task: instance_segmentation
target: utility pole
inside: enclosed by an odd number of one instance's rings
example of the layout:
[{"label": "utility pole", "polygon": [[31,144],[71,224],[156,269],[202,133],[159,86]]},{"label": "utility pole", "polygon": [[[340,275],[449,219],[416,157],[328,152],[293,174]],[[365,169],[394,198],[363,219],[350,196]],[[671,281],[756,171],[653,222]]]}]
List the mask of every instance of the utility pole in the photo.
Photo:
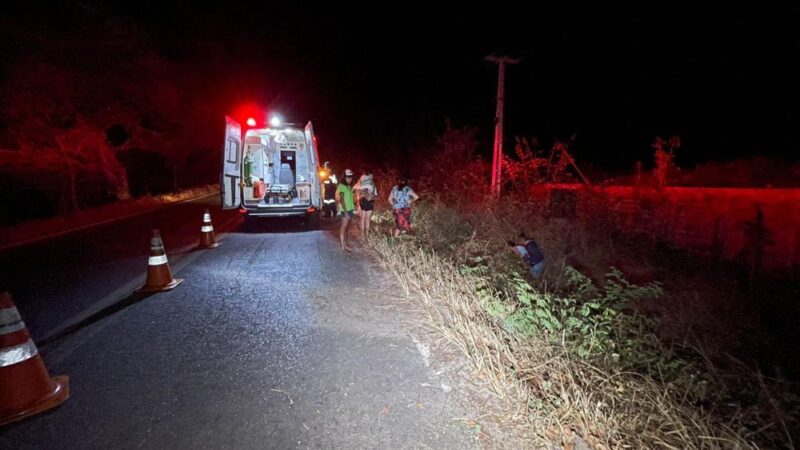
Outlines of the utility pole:
[{"label": "utility pole", "polygon": [[491,191],[493,195],[499,196],[501,184],[502,153],[503,127],[504,84],[505,72],[505,64],[517,64],[521,60],[511,58],[507,56],[499,56],[492,55],[485,57],[485,60],[499,64],[497,100],[497,104],[495,120],[495,128],[491,185]]}]

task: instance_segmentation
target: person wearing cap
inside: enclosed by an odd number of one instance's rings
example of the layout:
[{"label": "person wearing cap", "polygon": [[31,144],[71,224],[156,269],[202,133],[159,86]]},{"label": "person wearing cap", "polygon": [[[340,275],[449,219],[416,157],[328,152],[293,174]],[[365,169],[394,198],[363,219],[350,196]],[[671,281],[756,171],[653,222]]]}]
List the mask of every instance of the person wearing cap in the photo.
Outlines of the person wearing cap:
[{"label": "person wearing cap", "polygon": [[410,232],[411,224],[410,218],[411,214],[411,204],[419,198],[417,194],[409,187],[406,176],[399,176],[397,185],[393,187],[388,200],[392,206],[396,225],[393,231],[393,237]]},{"label": "person wearing cap", "polygon": [[336,196],[339,215],[342,220],[339,234],[341,247],[343,251],[352,251],[347,245],[346,237],[348,225],[350,224],[351,220],[355,218],[355,204],[353,194],[353,171],[347,168],[344,173],[343,179],[338,185],[336,192]]}]

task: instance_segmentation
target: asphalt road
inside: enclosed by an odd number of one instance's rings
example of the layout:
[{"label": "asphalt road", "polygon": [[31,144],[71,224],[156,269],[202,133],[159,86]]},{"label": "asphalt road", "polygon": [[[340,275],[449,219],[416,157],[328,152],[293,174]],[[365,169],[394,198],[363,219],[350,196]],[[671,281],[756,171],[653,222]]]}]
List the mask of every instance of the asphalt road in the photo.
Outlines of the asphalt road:
[{"label": "asphalt road", "polygon": [[152,228],[160,230],[173,269],[182,265],[185,258],[192,256],[199,239],[203,212],[207,208],[211,210],[214,227],[218,231],[235,226],[242,221],[237,211],[220,211],[218,193],[195,200],[177,204],[120,221],[105,224],[30,245],[0,252],[0,288],[10,292],[34,339],[39,342],[86,318],[88,314],[117,303],[144,283]]},{"label": "asphalt road", "polygon": [[[202,202],[179,205],[175,210],[81,233],[56,247],[47,268],[58,273],[45,281],[37,276],[12,280],[23,317],[39,335],[52,334],[41,351],[51,373],[70,376],[71,399],[56,409],[0,430],[0,447],[20,449],[237,448],[476,448],[475,438],[464,423],[459,391],[429,367],[426,354],[400,324],[409,318],[390,279],[366,262],[363,254],[344,254],[339,250],[331,230],[306,231],[286,223],[245,231],[234,215],[227,218],[237,227],[222,237],[223,246],[212,250],[188,251],[199,234],[197,220],[190,220],[205,207]],[[185,281],[174,290],[145,297],[121,295],[121,303],[82,321],[67,333],[53,334],[65,321],[97,306],[98,299],[123,294],[121,287],[132,283],[129,275],[116,275],[116,268],[146,265],[148,231],[158,220],[161,226],[167,249],[186,247],[177,269],[169,257],[174,273]],[[47,243],[33,249],[15,251],[14,259],[36,262]],[[80,261],[94,260],[96,269],[82,269]],[[182,244],[180,237],[188,232],[192,239]],[[111,237],[127,233],[122,241]]]}]

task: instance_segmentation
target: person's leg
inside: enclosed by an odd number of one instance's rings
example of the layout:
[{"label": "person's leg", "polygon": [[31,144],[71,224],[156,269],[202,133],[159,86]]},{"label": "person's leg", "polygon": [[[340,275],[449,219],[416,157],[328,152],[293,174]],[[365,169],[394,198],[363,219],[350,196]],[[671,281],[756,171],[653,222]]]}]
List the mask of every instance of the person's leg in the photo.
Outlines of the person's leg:
[{"label": "person's leg", "polygon": [[400,230],[400,232],[404,233],[408,233],[410,230],[410,208],[401,208],[399,211],[399,218],[398,223]]},{"label": "person's leg", "polygon": [[372,210],[366,210],[365,213],[365,232],[366,236],[369,236],[370,232],[371,220],[371,216],[373,212]]},{"label": "person's leg", "polygon": [[340,243],[342,250],[348,250],[346,243],[346,235],[347,227],[350,221],[349,215],[347,213],[343,213],[341,220],[340,231],[339,233]]},{"label": "person's leg", "polygon": [[531,273],[534,278],[539,278],[544,268],[544,261],[542,261],[532,266],[530,270]]},{"label": "person's leg", "polygon": [[393,209],[393,213],[395,220],[395,226],[392,232],[392,236],[396,237],[399,235],[400,231],[400,213],[399,209]]}]

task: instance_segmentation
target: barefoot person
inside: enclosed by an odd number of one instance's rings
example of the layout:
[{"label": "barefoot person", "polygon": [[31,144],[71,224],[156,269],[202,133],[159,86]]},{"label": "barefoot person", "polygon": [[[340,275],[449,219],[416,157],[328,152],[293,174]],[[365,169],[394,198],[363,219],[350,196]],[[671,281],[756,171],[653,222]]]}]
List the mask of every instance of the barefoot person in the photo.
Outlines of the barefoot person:
[{"label": "barefoot person", "polygon": [[346,168],[343,179],[338,185],[336,195],[338,210],[341,221],[340,231],[339,234],[341,247],[343,251],[352,251],[347,245],[347,230],[349,223],[356,217],[354,212],[355,206],[353,195],[353,171]]}]

